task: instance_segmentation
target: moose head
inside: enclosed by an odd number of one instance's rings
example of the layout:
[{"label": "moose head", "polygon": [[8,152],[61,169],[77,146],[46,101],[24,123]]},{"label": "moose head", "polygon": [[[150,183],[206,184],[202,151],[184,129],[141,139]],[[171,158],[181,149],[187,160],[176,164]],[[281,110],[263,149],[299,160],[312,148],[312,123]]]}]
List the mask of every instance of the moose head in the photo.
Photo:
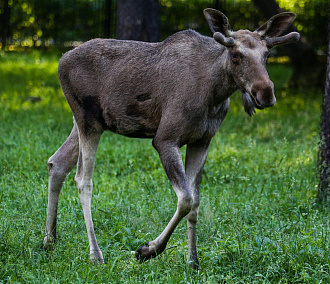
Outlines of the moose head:
[{"label": "moose head", "polygon": [[266,68],[266,64],[270,55],[270,49],[276,46],[294,42],[299,40],[300,35],[296,32],[292,32],[284,36],[280,36],[289,28],[296,16],[293,12],[287,12],[275,15],[253,32],[246,30],[232,31],[227,17],[220,11],[208,8],[204,10],[205,17],[213,34],[213,38],[220,44],[226,47],[227,53],[227,61],[230,66],[227,70],[231,70],[231,73],[238,87],[242,92],[242,101],[246,112],[251,116],[255,113],[255,108],[260,109],[273,106],[276,101],[274,93],[274,86],[268,75]]}]

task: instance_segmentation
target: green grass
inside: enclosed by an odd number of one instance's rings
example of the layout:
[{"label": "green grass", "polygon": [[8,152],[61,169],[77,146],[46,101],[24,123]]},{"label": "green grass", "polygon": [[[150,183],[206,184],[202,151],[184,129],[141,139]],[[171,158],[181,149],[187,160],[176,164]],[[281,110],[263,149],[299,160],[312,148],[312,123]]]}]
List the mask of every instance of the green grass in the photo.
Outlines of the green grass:
[{"label": "green grass", "polygon": [[[38,53],[26,54],[2,54],[0,59],[0,283],[228,283],[330,283],[329,268],[329,210],[315,204],[318,183],[316,172],[321,93],[294,93],[285,89],[291,73],[290,67],[285,65],[271,65],[268,69],[276,87],[277,103],[275,107],[257,113],[252,119],[244,113],[238,93],[234,95],[229,113],[222,127],[212,142],[201,185],[201,202],[198,229],[198,250],[202,269],[196,272],[186,267],[187,240],[186,233],[186,222],[182,221],[170,240],[167,250],[159,257],[143,264],[136,262],[130,251],[135,250],[144,242],[154,239],[163,229],[176,209],[176,198],[161,166],[156,151],[152,148],[150,140],[129,139],[110,133],[104,133],[99,147],[94,177],[93,216],[97,237],[107,264],[100,266],[90,264],[88,242],[81,208],[74,180],[74,171],[69,175],[61,193],[58,220],[58,241],[55,250],[48,254],[41,249],[46,214],[48,177],[46,161],[66,139],[72,127],[72,116],[59,87],[57,76],[58,57]],[[33,103],[29,100],[31,96],[40,97],[41,101]]]}]

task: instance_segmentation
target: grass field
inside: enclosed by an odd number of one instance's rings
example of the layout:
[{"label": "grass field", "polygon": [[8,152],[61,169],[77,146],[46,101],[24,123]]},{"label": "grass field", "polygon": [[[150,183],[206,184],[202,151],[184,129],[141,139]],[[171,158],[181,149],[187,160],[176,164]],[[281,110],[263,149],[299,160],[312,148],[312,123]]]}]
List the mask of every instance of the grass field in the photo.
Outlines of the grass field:
[{"label": "grass field", "polygon": [[[72,116],[58,84],[57,73],[58,56],[43,55],[39,53],[23,54],[2,54],[0,59],[0,283],[243,283],[330,283],[329,256],[330,233],[329,210],[315,204],[318,180],[316,174],[321,93],[305,92],[293,93],[285,88],[292,69],[285,65],[270,65],[269,73],[276,86],[277,104],[272,108],[259,112],[251,119],[244,113],[239,94],[234,95],[229,113],[222,127],[212,142],[201,185],[201,200],[198,230],[198,244],[201,270],[196,272],[186,267],[187,240],[185,220],[181,223],[173,235],[165,252],[157,258],[140,265],[130,253],[145,242],[154,239],[163,229],[175,211],[176,199],[150,140],[131,139],[108,133],[103,134],[98,152],[94,179],[93,214],[97,237],[106,261],[105,265],[90,265],[88,241],[73,171],[68,177],[61,194],[58,221],[58,241],[55,250],[48,254],[41,249],[47,206],[47,160],[65,140],[72,127]],[[30,97],[41,97],[40,101],[32,102]]]}]

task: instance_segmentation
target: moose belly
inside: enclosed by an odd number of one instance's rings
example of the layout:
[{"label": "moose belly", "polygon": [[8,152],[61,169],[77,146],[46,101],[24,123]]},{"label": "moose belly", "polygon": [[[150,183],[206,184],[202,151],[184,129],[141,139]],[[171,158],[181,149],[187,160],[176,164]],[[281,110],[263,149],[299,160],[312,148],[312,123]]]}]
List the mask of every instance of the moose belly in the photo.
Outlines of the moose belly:
[{"label": "moose belly", "polygon": [[103,110],[103,115],[105,123],[107,129],[111,131],[125,136],[137,138],[153,138],[155,135],[159,125],[161,112],[160,113],[159,108],[153,99],[151,93],[137,93],[140,95],[133,95],[129,93],[122,94],[113,96],[111,101],[107,102],[106,106]]},{"label": "moose belly", "polygon": [[130,116],[126,114],[122,115],[114,116],[108,113],[104,115],[106,128],[111,131],[115,133],[129,137],[136,138],[152,138],[155,136],[159,123],[156,118],[149,117],[145,114],[146,115],[138,115],[137,113],[134,115],[130,115]]}]

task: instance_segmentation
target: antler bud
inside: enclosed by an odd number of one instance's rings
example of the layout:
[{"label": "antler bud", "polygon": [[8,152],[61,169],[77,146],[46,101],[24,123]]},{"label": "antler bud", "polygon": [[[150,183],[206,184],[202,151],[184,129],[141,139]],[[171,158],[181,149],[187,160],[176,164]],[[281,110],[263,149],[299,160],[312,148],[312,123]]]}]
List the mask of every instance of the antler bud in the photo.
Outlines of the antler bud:
[{"label": "antler bud", "polygon": [[292,32],[284,36],[280,37],[269,38],[268,36],[266,39],[268,49],[269,48],[273,48],[274,46],[286,44],[298,41],[300,38],[300,34],[297,32]]},{"label": "antler bud", "polygon": [[234,44],[234,39],[231,37],[225,37],[222,33],[218,32],[215,32],[213,35],[214,40],[215,40],[221,44],[227,47],[232,47]]}]

